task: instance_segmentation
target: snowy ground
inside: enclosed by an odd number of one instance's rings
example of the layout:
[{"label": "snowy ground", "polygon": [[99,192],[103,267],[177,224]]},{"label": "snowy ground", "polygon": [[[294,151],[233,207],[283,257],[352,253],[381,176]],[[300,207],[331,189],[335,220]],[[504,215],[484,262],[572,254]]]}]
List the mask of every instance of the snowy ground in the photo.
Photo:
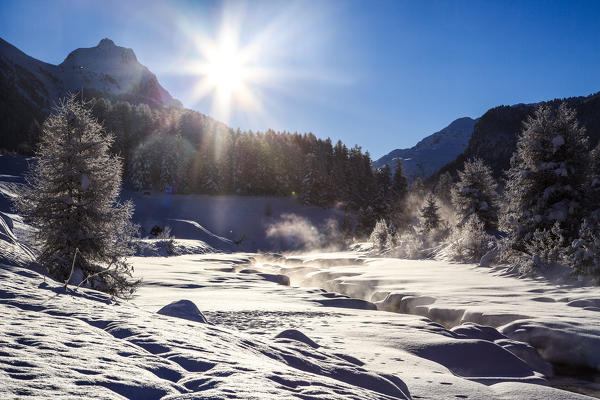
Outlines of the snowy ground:
[{"label": "snowy ground", "polygon": [[[67,290],[26,267],[34,257],[22,242],[32,231],[8,208],[22,177],[25,160],[0,155],[0,261],[0,399],[38,398],[219,399],[239,398],[362,399],[579,399],[577,391],[600,397],[597,380],[600,367],[600,289],[513,277],[503,268],[487,268],[438,262],[372,258],[359,251],[281,256],[249,253],[219,253],[216,249],[239,250],[228,233],[230,226],[251,236],[244,246],[254,250],[262,246],[283,247],[297,241],[312,245],[322,240],[317,222],[335,217],[335,212],[321,212],[286,199],[151,195],[140,200],[138,222],[172,224],[183,239],[139,241],[137,256],[131,259],[143,284],[132,301],[116,301],[103,294],[83,289]],[[226,213],[208,212],[227,202]],[[279,222],[284,214],[294,212],[296,217]],[[269,237],[265,230],[275,226],[275,236]],[[263,212],[269,202],[272,216]],[[559,375],[552,378],[552,366]]]},{"label": "snowy ground", "polygon": [[[2,265],[0,269],[0,300],[4,317],[1,322],[0,373],[0,398],[42,398],[231,399],[297,398],[306,399],[382,399],[405,398],[450,399],[510,399],[514,398],[563,399],[586,397],[545,386],[543,378],[531,366],[491,340],[498,340],[496,330],[468,328],[453,332],[423,317],[376,311],[370,303],[320,290],[289,287],[284,276],[262,273],[251,269],[256,260],[252,255],[219,253],[166,258],[160,257],[134,258],[137,273],[146,280],[133,302],[116,301],[103,294],[83,289],[64,291],[61,285],[43,279],[41,275],[17,266]],[[210,324],[200,322],[202,318],[188,303],[156,313],[173,300],[189,299],[199,306]],[[473,339],[483,335],[489,340]]]},{"label": "snowy ground", "polygon": [[[179,299],[189,299],[199,306],[208,320],[220,326],[234,328],[259,337],[271,337],[282,329],[298,329],[325,349],[360,360],[366,368],[396,376],[406,384],[413,398],[541,398],[577,398],[577,395],[544,386],[550,384],[573,388],[593,394],[596,389],[593,384],[585,382],[547,380],[542,376],[551,374],[552,367],[538,356],[533,348],[513,338],[513,330],[501,329],[507,336],[495,329],[455,321],[452,330],[421,316],[375,311],[385,303],[365,301],[357,298],[370,298],[373,294],[349,297],[333,293],[346,291],[338,285],[373,287],[374,275],[378,274],[376,291],[384,287],[410,286],[411,279],[418,283],[403,304],[407,304],[405,312],[410,312],[408,304],[426,303],[429,310],[443,309],[444,297],[456,292],[457,303],[447,304],[449,310],[458,303],[472,300],[483,310],[489,301],[489,312],[483,316],[509,319],[502,311],[519,302],[527,304],[525,299],[508,301],[503,309],[503,299],[511,299],[510,285],[519,285],[514,295],[540,288],[537,283],[493,275],[470,266],[392,260],[362,259],[358,253],[347,252],[268,259],[252,254],[216,254],[192,255],[170,258],[134,258],[137,274],[144,278],[144,285],[132,302],[147,310],[155,311],[164,305]],[[579,334],[563,352],[577,358],[578,352],[573,343],[584,343],[586,334],[593,341],[596,327],[592,322],[585,333],[572,326],[572,334]],[[459,291],[460,278],[453,278],[449,290],[434,282],[443,280],[442,274],[452,276],[460,272],[453,267],[464,268],[465,278]],[[544,317],[520,324],[521,329],[543,326]],[[417,289],[439,296],[427,300],[416,293]],[[485,287],[491,293],[504,292],[504,296],[488,300]],[[303,287],[287,286],[288,275],[292,283]],[[548,303],[532,300],[540,308]],[[591,344],[587,352],[598,354]],[[380,292],[376,297],[389,297]],[[410,267],[414,273],[403,270]],[[564,324],[573,322],[566,318]],[[385,274],[392,277],[386,281]]]}]

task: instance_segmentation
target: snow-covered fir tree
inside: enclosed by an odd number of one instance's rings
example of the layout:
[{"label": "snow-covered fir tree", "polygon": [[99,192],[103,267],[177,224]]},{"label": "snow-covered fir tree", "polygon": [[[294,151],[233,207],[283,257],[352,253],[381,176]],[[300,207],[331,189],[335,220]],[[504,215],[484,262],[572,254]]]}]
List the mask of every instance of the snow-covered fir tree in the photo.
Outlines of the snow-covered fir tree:
[{"label": "snow-covered fir tree", "polygon": [[586,210],[587,218],[590,218],[600,223],[600,143],[590,152],[590,159],[588,171],[588,176],[586,184]]},{"label": "snow-covered fir tree", "polygon": [[324,207],[330,204],[327,178],[324,173],[324,169],[318,157],[313,152],[307,155],[305,162],[305,175],[302,181],[301,194],[303,203],[308,204],[312,204]]},{"label": "snow-covered fir tree", "polygon": [[588,275],[600,276],[600,226],[597,221],[585,219],[582,223],[578,234],[578,238],[571,243],[571,248],[568,254],[569,260],[569,264],[574,268],[577,273]]},{"label": "snow-covered fir tree", "polygon": [[420,210],[420,230],[422,234],[426,235],[439,228],[441,220],[439,213],[439,207],[437,203],[436,199],[434,195],[430,193],[427,197],[424,205]]},{"label": "snow-covered fir tree", "polygon": [[452,203],[459,219],[459,225],[462,225],[471,215],[475,214],[484,225],[485,229],[489,230],[497,228],[498,220],[498,202],[496,189],[497,185],[490,169],[481,158],[476,159],[465,162],[463,171],[458,171],[458,180],[452,187],[451,193]]},{"label": "snow-covered fir tree", "polygon": [[27,177],[27,184],[16,204],[18,210],[36,229],[35,238],[40,247],[39,261],[56,280],[65,281],[69,279],[87,282],[91,287],[119,296],[130,296],[137,283],[131,280],[132,268],[123,257],[130,254],[130,240],[135,228],[130,222],[133,206],[130,202],[119,203],[117,199],[121,186],[122,163],[119,158],[108,153],[114,137],[103,132],[103,127],[93,118],[86,104],[80,103],[74,96],[70,96],[59,105],[55,112],[44,121],[39,147],[36,153],[38,162],[32,165]]},{"label": "snow-covered fir tree", "polygon": [[549,105],[542,105],[537,108],[533,116],[526,121],[524,129],[518,140],[516,150],[511,160],[511,167],[507,173],[505,210],[502,214],[501,222],[503,229],[509,233],[512,249],[528,253],[532,252],[527,243],[532,240],[536,231],[550,232],[556,222],[568,242],[577,236],[585,202],[585,185],[588,160],[588,139],[583,128],[578,124],[574,111],[562,103],[555,112]]}]

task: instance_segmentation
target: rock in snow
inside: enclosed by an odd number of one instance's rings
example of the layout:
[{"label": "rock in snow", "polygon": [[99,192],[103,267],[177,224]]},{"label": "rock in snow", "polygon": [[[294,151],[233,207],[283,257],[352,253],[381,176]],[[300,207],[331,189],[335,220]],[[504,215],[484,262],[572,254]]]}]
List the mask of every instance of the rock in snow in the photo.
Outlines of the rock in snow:
[{"label": "rock in snow", "polygon": [[169,304],[161,308],[157,313],[163,315],[180,318],[197,322],[204,323],[209,323],[204,316],[193,302],[183,299]]}]

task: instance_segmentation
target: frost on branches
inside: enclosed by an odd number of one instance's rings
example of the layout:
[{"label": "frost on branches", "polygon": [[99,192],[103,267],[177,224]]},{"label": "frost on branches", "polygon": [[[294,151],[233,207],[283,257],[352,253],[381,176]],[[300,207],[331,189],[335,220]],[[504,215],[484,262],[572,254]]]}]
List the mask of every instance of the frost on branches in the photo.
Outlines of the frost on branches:
[{"label": "frost on branches", "polygon": [[60,104],[52,115],[44,122],[42,135],[36,155],[38,160],[30,169],[27,178],[27,184],[16,204],[17,209],[37,230],[35,238],[40,250],[38,261],[45,267],[53,278],[64,282],[69,279],[117,296],[126,297],[132,294],[137,283],[131,280],[132,268],[124,259],[130,252],[130,240],[135,228],[130,221],[134,206],[129,202],[119,204],[117,200],[121,187],[122,164],[119,158],[108,153],[113,140],[112,135],[104,133],[103,128],[91,115],[89,108],[71,95]]},{"label": "frost on branches", "polygon": [[490,168],[480,158],[465,162],[463,171],[458,171],[458,182],[453,186],[451,191],[452,203],[459,219],[459,225],[463,225],[471,215],[476,215],[483,224],[486,230],[496,229],[498,222],[498,203],[496,190],[497,184],[494,179]]},{"label": "frost on branches", "polygon": [[550,231],[560,229],[560,233],[567,242],[577,236],[584,211],[586,174],[588,158],[588,143],[584,128],[580,127],[573,112],[563,104],[554,112],[549,105],[541,105],[526,122],[524,130],[518,140],[517,147],[511,161],[511,167],[507,173],[506,202],[501,225],[509,234],[512,250],[532,256],[532,244],[539,244],[543,237],[551,238]]}]

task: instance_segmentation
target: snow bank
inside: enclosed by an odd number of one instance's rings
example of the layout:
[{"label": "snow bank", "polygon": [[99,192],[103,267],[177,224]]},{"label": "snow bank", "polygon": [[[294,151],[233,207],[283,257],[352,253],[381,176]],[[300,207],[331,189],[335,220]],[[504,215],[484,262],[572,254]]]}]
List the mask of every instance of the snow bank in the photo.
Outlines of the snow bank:
[{"label": "snow bank", "polygon": [[173,239],[138,239],[133,243],[135,256],[148,257],[164,257],[191,254],[198,254],[211,253],[216,251],[215,249],[204,242],[199,240]]},{"label": "snow bank", "polygon": [[[227,254],[209,253],[165,259],[153,258],[137,258],[132,260],[138,277],[144,277],[144,282],[133,302],[153,312],[164,304],[184,298],[191,300],[200,307],[207,319],[218,327],[235,328],[282,345],[296,345],[309,354],[321,349],[354,365],[379,374],[402,390],[404,383],[414,398],[453,398],[488,399],[507,398],[492,388],[498,382],[526,382],[529,396],[520,398],[542,399],[547,394],[566,399],[578,397],[563,391],[542,386],[549,383],[541,374],[549,375],[548,366],[531,346],[507,337],[495,328],[468,323],[449,329],[420,316],[382,312],[368,309],[352,308],[352,303],[358,299],[317,288],[303,288],[277,284],[264,278],[263,274],[274,274],[278,264],[289,260],[279,254],[263,258],[253,254]],[[369,270],[369,260],[358,259],[355,253],[342,252],[289,257],[290,268],[305,276],[318,269],[317,262],[327,266],[320,269],[330,272],[329,278],[339,282],[343,276],[339,270],[351,265]],[[303,386],[304,382],[281,379],[281,385]],[[400,283],[380,281],[379,286],[396,285]],[[340,301],[333,304],[327,300]]]},{"label": "snow bank", "polygon": [[204,316],[197,307],[194,303],[188,300],[178,300],[180,301],[173,302],[161,308],[157,313],[163,315],[189,320],[202,323],[206,323],[208,322]]},{"label": "snow bank", "polygon": [[[174,318],[144,311],[126,302],[116,302],[105,294],[83,289],[64,293],[62,286],[49,281],[44,284],[42,276],[22,268],[2,265],[0,269],[0,300],[4,315],[0,322],[0,373],[3,377],[0,392],[1,398],[52,398],[58,396],[89,398],[169,399],[174,398],[247,398],[274,399],[295,397],[317,399],[410,399],[406,386],[398,377],[374,372],[348,361],[323,348],[315,349],[298,340],[267,339],[211,325]],[[181,303],[185,314],[190,311],[189,303]]]},{"label": "snow bank", "polygon": [[[578,286],[571,284],[554,284],[545,280],[516,278],[501,268],[490,268],[428,260],[415,261],[395,259],[369,258],[354,252],[330,254],[327,258],[322,253],[278,259],[269,256],[258,260],[257,266],[267,271],[286,274],[290,277],[292,285],[317,287],[373,302],[379,310],[420,315],[453,329],[455,337],[478,342],[463,351],[473,353],[473,359],[464,365],[472,366],[483,347],[488,347],[492,357],[501,357],[507,353],[515,355],[532,371],[548,376],[552,375],[551,363],[600,371],[600,319],[599,308],[600,288]],[[459,374],[465,373],[463,366],[445,365],[445,351],[434,347],[418,354],[437,361]],[[454,351],[451,346],[448,350],[450,354]]]}]

